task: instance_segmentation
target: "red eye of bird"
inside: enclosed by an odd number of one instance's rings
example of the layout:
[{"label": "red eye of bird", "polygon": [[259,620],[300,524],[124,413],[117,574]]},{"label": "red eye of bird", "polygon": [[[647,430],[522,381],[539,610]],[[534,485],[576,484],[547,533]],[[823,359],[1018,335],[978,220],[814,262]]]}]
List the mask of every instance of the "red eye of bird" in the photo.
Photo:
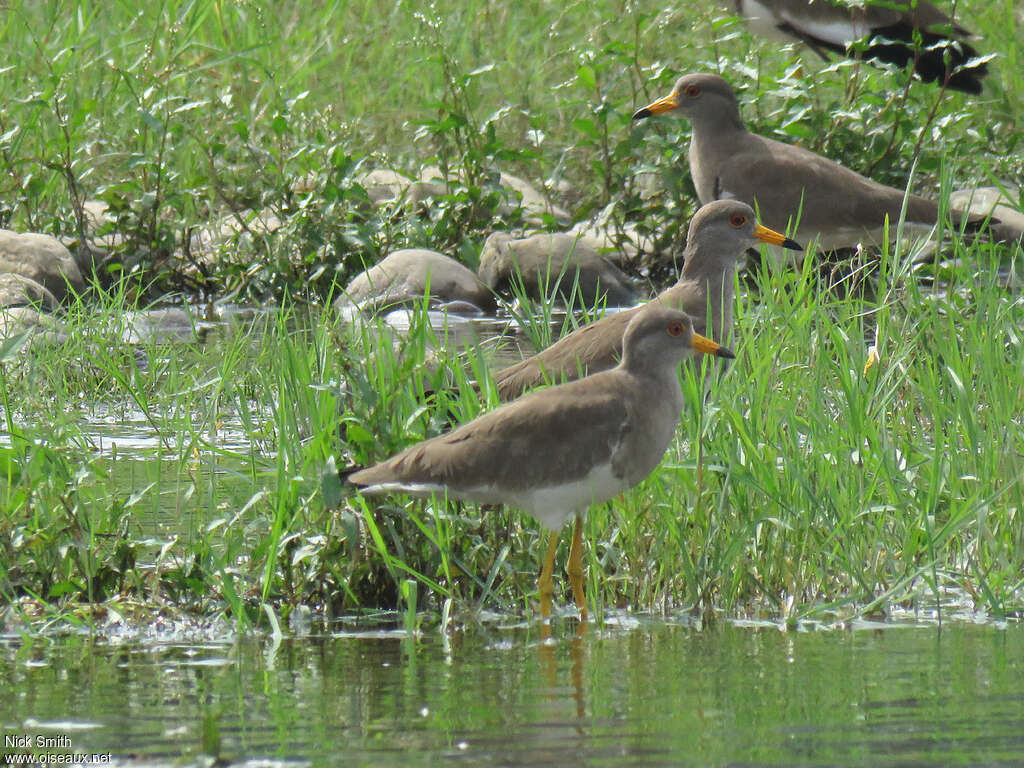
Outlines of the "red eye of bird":
[{"label": "red eye of bird", "polygon": [[700,85],[692,84],[687,86],[685,90],[685,95],[690,98],[695,98],[700,95],[701,91]]},{"label": "red eye of bird", "polygon": [[745,224],[747,219],[744,215],[740,214],[733,214],[730,219],[730,223],[735,227],[740,227]]},{"label": "red eye of bird", "polygon": [[684,332],[685,328],[685,323],[677,321],[670,324],[667,328],[667,332],[670,336],[674,337],[678,337]]}]

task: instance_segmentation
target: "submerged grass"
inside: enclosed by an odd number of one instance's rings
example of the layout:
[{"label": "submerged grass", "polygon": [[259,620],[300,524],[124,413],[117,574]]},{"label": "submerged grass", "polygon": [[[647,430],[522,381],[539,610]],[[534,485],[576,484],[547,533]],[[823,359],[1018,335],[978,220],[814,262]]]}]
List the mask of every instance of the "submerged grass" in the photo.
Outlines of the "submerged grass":
[{"label": "submerged grass", "polygon": [[[811,147],[899,187],[916,161],[915,190],[946,198],[951,184],[1012,182],[1024,175],[1020,125],[1024,83],[1012,1],[960,3],[958,13],[998,57],[983,98],[945,94],[856,62],[839,61],[806,78],[792,49],[765,46],[710,1],[667,8],[653,3],[506,4],[319,3],[279,6],[172,0],[153,8],[75,3],[8,3],[3,10],[0,79],[0,226],[80,237],[86,227],[83,200],[101,198],[112,210],[110,253],[75,248],[93,284],[67,311],[62,335],[10,338],[0,350],[5,439],[0,449],[0,597],[23,615],[96,622],[95,605],[121,612],[136,604],[230,614],[242,629],[307,603],[331,611],[383,606],[529,611],[544,536],[526,516],[436,500],[365,500],[344,495],[333,467],[375,461],[496,404],[484,343],[459,349],[419,305],[402,335],[379,323],[350,325],[330,310],[316,310],[349,275],[396,247],[434,246],[474,264],[486,233],[520,219],[500,209],[495,180],[502,168],[558,186],[577,220],[593,215],[677,246],[695,203],[684,159],[688,126],[668,120],[639,130],[629,123],[634,107],[664,93],[682,71],[728,71],[752,129]],[[739,290],[734,365],[713,381],[706,405],[702,386],[687,380],[688,404],[679,438],[660,468],[638,488],[588,516],[589,592],[596,606],[851,617],[906,603],[938,606],[944,589],[964,590],[979,609],[1001,617],[1024,611],[1022,301],[1002,284],[1020,251],[956,239],[952,259],[936,267],[915,266],[915,248],[895,249],[837,282],[809,261],[796,271],[763,268]],[[227,324],[187,340],[127,339],[139,304],[166,291],[278,299],[278,308]],[[427,162],[459,172],[462,183],[421,210],[371,206],[357,175],[379,165],[414,171]],[[96,411],[142,419],[157,438],[152,448],[127,451],[101,443],[88,425]],[[194,228],[242,222],[214,257],[192,249]],[[550,305],[526,312],[520,319],[537,345],[548,339]],[[260,236],[244,227],[255,211],[277,215],[282,228]],[[651,197],[642,182],[653,174],[661,190]]]}]

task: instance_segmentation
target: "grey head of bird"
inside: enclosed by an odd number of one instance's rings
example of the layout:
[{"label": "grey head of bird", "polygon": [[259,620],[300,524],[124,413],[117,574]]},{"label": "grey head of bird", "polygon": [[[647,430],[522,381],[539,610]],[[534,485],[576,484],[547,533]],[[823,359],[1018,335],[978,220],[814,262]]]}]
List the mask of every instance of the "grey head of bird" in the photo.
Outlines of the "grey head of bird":
[{"label": "grey head of bird", "polygon": [[701,207],[692,218],[689,225],[685,257],[687,261],[698,259],[709,265],[737,260],[749,249],[764,243],[799,251],[803,248],[791,239],[758,223],[753,209],[743,201],[728,199],[713,201]]},{"label": "grey head of bird", "polygon": [[652,116],[672,112],[681,114],[691,121],[738,129],[743,129],[744,125],[740,116],[738,101],[733,88],[728,81],[717,75],[709,73],[687,74],[679,78],[670,94],[635,112],[632,119],[639,120]]},{"label": "grey head of bird", "polygon": [[653,300],[640,311],[629,323],[623,336],[623,353],[620,365],[623,369],[635,372],[642,372],[668,369],[673,370],[684,360],[698,353],[708,354],[729,359],[735,355],[727,348],[694,332],[692,320],[687,314],[662,304],[657,300]]}]

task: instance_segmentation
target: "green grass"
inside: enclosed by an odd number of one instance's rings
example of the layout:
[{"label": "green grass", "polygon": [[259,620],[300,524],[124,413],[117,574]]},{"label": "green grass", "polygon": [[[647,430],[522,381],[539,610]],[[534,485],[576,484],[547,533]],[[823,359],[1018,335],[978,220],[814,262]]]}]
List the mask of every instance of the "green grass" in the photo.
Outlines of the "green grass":
[{"label": "green grass", "polygon": [[[709,1],[669,10],[655,4],[575,3],[570,6],[436,3],[427,11],[406,3],[223,4],[207,0],[169,0],[142,13],[129,3],[9,3],[2,18],[0,92],[6,106],[0,121],[0,225],[77,236],[85,226],[79,206],[88,198],[106,200],[123,241],[99,266],[108,284],[124,272],[136,273],[152,297],[173,289],[239,292],[261,298],[289,292],[318,297],[390,249],[411,245],[442,247],[472,263],[498,206],[491,173],[500,166],[536,181],[565,181],[573,214],[581,220],[605,206],[613,224],[631,223],[665,243],[680,242],[694,204],[688,173],[681,165],[688,128],[683,120],[636,128],[629,119],[636,106],[666,92],[679,72],[707,69],[727,73],[739,89],[751,127],[824,152],[879,179],[902,186],[917,149],[917,190],[936,196],[943,165],[961,186],[1024,176],[1020,126],[1024,83],[1014,31],[1012,1],[960,3],[959,11],[997,57],[984,98],[966,97],[908,83],[904,75],[840,60],[824,71],[810,53],[801,74],[792,50],[761,42]],[[427,219],[392,211],[374,215],[356,178],[359,172],[383,164],[413,170],[428,162],[462,171],[465,184],[434,204]],[[281,231],[228,242],[212,264],[190,265],[189,232],[253,210],[271,210],[284,222]],[[654,200],[641,200],[635,175],[654,169],[666,190]]]},{"label": "green grass", "polygon": [[[321,3],[278,6],[169,1],[141,13],[131,4],[11,3],[1,11],[0,226],[76,236],[84,199],[105,199],[123,242],[99,257],[91,289],[66,309],[67,334],[56,340],[13,340],[0,351],[5,441],[0,452],[0,596],[28,614],[90,622],[95,604],[229,613],[242,628],[303,603],[338,611],[369,607],[488,608],[528,612],[544,536],[521,514],[397,498],[371,503],[342,495],[331,466],[374,461],[494,405],[483,344],[461,350],[430,329],[421,306],[404,337],[377,325],[353,328],[319,307],[354,273],[394,248],[427,245],[474,263],[487,232],[518,220],[498,215],[497,169],[569,184],[564,201],[578,220],[604,209],[612,221],[679,243],[695,203],[684,159],[689,128],[683,120],[636,128],[628,120],[636,106],[664,93],[681,71],[723,70],[738,87],[751,128],[811,147],[901,187],[916,160],[915,190],[938,197],[947,188],[1022,178],[1024,78],[1010,1],[958,4],[964,23],[983,37],[978,49],[1000,53],[981,99],[906,84],[906,76],[838,60],[825,70],[808,54],[764,44],[708,2],[666,9],[654,4],[435,4],[425,17],[413,4]],[[589,592],[597,608],[623,604],[643,610],[716,609],[731,615],[854,616],[901,604],[936,605],[939,590],[954,586],[995,616],[1024,611],[1022,304],[997,276],[1016,256],[1009,248],[955,241],[951,261],[915,268],[910,247],[884,253],[868,291],[840,292],[817,269],[761,273],[740,288],[734,363],[705,407],[693,383],[678,442],[647,482],[588,517]],[[120,343],[129,310],[165,293],[272,301],[280,309],[217,332],[207,343],[143,341],[137,349]],[[421,213],[369,205],[357,173],[381,165],[413,170],[426,162],[460,170],[464,181]],[[96,408],[139,415],[159,438],[151,452],[98,451],[87,419]],[[251,210],[271,210],[282,229],[232,237],[209,262],[184,248],[191,230]],[[665,190],[651,201],[639,198],[637,172],[655,171]],[[538,340],[550,325],[522,319]],[[864,372],[872,343],[881,361]],[[482,399],[466,384],[482,381]]]},{"label": "green grass", "polygon": [[[422,582],[421,607],[478,606],[527,611],[544,536],[525,515],[399,498],[371,503],[345,496],[329,471],[333,461],[366,463],[444,429],[446,419],[468,420],[482,408],[464,376],[484,374],[481,350],[445,351],[419,311],[408,336],[396,337],[384,327],[348,327],[330,314],[279,312],[200,347],[187,343],[142,345],[153,364],[143,372],[115,346],[97,343],[123,315],[122,296],[113,295],[101,316],[72,317],[64,346],[34,346],[26,364],[4,367],[3,385],[20,424],[4,455],[7,477],[0,484],[5,565],[0,582],[8,601],[33,594],[60,612],[107,599],[230,613],[243,625],[260,620],[263,605],[317,604],[335,610],[400,605],[399,587],[409,576]],[[904,602],[930,604],[938,587],[959,587],[994,615],[1020,611],[1024,547],[1019,520],[1024,439],[1020,325],[1024,310],[989,277],[939,294],[905,274],[888,303],[836,299],[810,270],[762,274],[758,294],[746,293],[738,319],[736,361],[704,409],[693,383],[678,441],[660,468],[634,492],[591,513],[587,523],[590,590],[596,605],[629,605],[642,610],[717,608],[729,614],[856,615]],[[49,423],[57,402],[66,408],[83,386],[143,411],[162,438],[162,446],[142,455],[94,454],[79,413]],[[252,451],[225,449],[218,436],[226,423],[250,437]],[[863,373],[874,324],[879,328],[880,363]]]}]

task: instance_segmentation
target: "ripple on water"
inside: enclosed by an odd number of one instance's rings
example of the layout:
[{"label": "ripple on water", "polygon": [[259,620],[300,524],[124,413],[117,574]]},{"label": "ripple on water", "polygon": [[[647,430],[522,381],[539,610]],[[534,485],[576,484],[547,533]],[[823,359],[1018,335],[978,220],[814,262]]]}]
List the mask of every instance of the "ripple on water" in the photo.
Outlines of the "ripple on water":
[{"label": "ripple on water", "polygon": [[[308,637],[232,636],[227,623],[198,628],[186,625],[137,634],[135,642],[80,635],[0,644],[0,672],[8,695],[0,703],[0,723],[70,736],[74,750],[113,753],[113,765],[209,764],[214,753],[222,765],[430,765],[456,759],[472,764],[531,765],[606,764],[908,765],[1011,764],[1024,753],[1024,629],[951,622],[942,627],[876,622],[855,623],[856,630],[779,632],[779,624],[760,626],[661,619],[613,611],[608,622],[579,630],[573,621],[555,619],[547,642],[537,622],[510,627],[507,616],[476,624],[468,622],[446,636],[431,629],[415,636],[399,630],[397,613],[314,622]],[[45,668],[16,663],[26,655],[49,662]]]}]

